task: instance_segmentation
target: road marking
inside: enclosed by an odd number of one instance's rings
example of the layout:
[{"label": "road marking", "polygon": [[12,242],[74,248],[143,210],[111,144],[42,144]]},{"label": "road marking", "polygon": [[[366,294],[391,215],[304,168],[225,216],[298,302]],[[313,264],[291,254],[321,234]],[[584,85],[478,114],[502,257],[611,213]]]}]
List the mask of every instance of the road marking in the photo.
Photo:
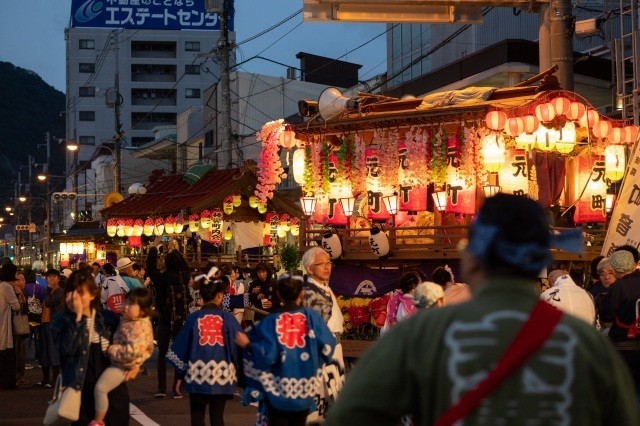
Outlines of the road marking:
[{"label": "road marking", "polygon": [[130,402],[130,416],[139,423],[144,426],[161,426],[151,419],[143,412],[137,407]]}]

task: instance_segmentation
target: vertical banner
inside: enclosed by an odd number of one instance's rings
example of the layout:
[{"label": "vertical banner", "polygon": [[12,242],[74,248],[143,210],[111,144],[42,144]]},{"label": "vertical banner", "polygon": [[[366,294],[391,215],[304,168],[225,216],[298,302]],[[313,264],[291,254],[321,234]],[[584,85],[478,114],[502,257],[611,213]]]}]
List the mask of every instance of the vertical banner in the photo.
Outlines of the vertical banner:
[{"label": "vertical banner", "polygon": [[417,186],[406,176],[410,166],[408,159],[408,148],[404,142],[398,142],[398,173],[399,191],[398,195],[399,207],[399,211],[425,211],[427,208],[427,186]]},{"label": "vertical banner", "polygon": [[574,217],[574,223],[579,224],[590,222],[597,223],[603,223],[606,219],[605,213],[606,193],[607,187],[604,176],[605,172],[604,158],[600,156],[579,155],[575,158],[576,194],[582,194],[581,198],[577,201]]},{"label": "vertical banner", "polygon": [[367,200],[368,207],[366,218],[373,220],[387,220],[390,216],[386,209],[382,200],[383,195],[380,181],[381,175],[380,159],[378,150],[373,148],[369,148],[365,150],[365,162],[367,170],[366,180]]},{"label": "vertical banner", "polygon": [[507,150],[505,154],[505,164],[498,173],[499,179],[500,191],[507,194],[521,195],[523,196],[528,195],[528,173],[526,157],[526,150],[516,149],[514,150]]},{"label": "vertical banner", "polygon": [[619,193],[614,205],[613,211],[603,246],[602,255],[609,256],[616,247],[627,244],[637,247],[640,242],[640,186],[636,177],[640,172],[640,152],[637,142],[627,164],[627,168],[623,182]]},{"label": "vertical banner", "polygon": [[343,197],[347,197],[351,196],[351,190],[346,188],[343,181],[338,177],[338,156],[334,154],[330,155],[328,160],[329,172],[329,203],[328,224],[336,226],[341,225],[346,225],[348,221],[339,199]]},{"label": "vertical banner", "polygon": [[[270,212],[265,215],[265,219],[266,225],[268,229],[269,243],[268,245],[275,245],[278,240],[278,225],[280,221],[280,215],[277,213]],[[266,237],[265,242],[266,244]]]},{"label": "vertical banner", "polygon": [[467,181],[461,177],[459,171],[461,163],[460,140],[456,134],[451,134],[447,141],[447,152],[446,183],[447,199],[445,211],[449,212],[465,214],[474,214],[476,209],[475,202],[475,185],[469,186]]},{"label": "vertical banner", "polygon": [[211,231],[210,229],[211,234],[210,241],[215,244],[221,244],[223,239],[223,212],[217,209],[211,213]]}]

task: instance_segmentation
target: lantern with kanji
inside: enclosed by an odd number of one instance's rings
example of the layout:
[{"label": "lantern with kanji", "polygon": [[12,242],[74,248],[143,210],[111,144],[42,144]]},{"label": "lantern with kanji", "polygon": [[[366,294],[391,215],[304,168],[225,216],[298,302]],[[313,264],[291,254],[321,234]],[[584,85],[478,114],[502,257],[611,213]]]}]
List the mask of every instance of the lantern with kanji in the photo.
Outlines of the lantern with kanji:
[{"label": "lantern with kanji", "polygon": [[336,259],[340,257],[342,253],[342,247],[341,242],[337,234],[331,231],[326,231],[323,235],[321,242],[321,246],[327,253],[332,260]]},{"label": "lantern with kanji", "polygon": [[607,146],[604,151],[605,161],[605,178],[613,182],[621,180],[624,175],[624,171],[626,159],[625,152],[625,145],[617,145],[613,144]]},{"label": "lantern with kanji", "polygon": [[135,219],[133,229],[133,236],[137,236],[138,237],[142,235],[144,228],[144,222],[142,219],[138,218],[139,219]]},{"label": "lantern with kanji", "polygon": [[175,224],[174,233],[178,234],[181,233],[184,227],[184,222],[182,212],[175,217]]},{"label": "lantern with kanji", "polygon": [[211,223],[211,212],[208,210],[203,210],[200,214],[200,227],[204,229],[208,229],[210,227]]},{"label": "lantern with kanji", "polygon": [[106,228],[107,234],[108,236],[113,237],[116,235],[117,231],[117,224],[118,226],[117,220],[112,218],[107,220]]},{"label": "lantern with kanji", "polygon": [[133,236],[134,232],[134,219],[130,218],[127,218],[124,225],[125,232],[125,236],[129,237]]},{"label": "lantern with kanji", "polygon": [[234,196],[229,196],[225,198],[223,205],[223,210],[226,215],[228,215],[232,214],[234,210],[233,197]]},{"label": "lantern with kanji", "polygon": [[164,221],[164,231],[168,234],[173,234],[175,231],[175,218],[172,216],[168,216]]},{"label": "lantern with kanji", "polygon": [[585,149],[582,153],[574,158],[574,166],[576,170],[576,188],[580,189],[576,195],[580,197],[575,203],[576,210],[574,216],[574,222],[578,224],[590,222],[605,222],[606,217],[605,214],[607,185],[605,181],[605,162],[602,156],[589,155]]},{"label": "lantern with kanji", "polygon": [[516,150],[506,150],[506,159],[504,167],[498,172],[500,187],[500,191],[507,194],[524,195],[528,195],[528,178],[527,155],[525,150]]},{"label": "lantern with kanji", "polygon": [[211,223],[210,221],[211,234],[210,241],[215,244],[221,244],[223,237],[223,212],[217,209],[211,213]]},{"label": "lantern with kanji", "polygon": [[155,219],[154,228],[154,234],[158,236],[163,235],[164,231],[164,221],[162,217],[158,217]]},{"label": "lantern with kanji", "polygon": [[296,236],[298,236],[300,231],[300,221],[299,219],[294,217],[290,221],[290,229],[291,235]]},{"label": "lantern with kanji", "polygon": [[494,173],[499,171],[505,163],[505,152],[504,139],[501,135],[493,134],[485,136],[482,140],[482,153],[485,170]]},{"label": "lantern with kanji", "polygon": [[544,126],[540,126],[536,133],[536,147],[542,151],[548,152],[554,150],[557,142],[560,138],[560,132],[553,128],[548,128]]},{"label": "lantern with kanji", "polygon": [[387,235],[379,227],[375,226],[370,229],[369,242],[372,252],[377,256],[381,258],[386,257],[389,252],[389,243]]},{"label": "lantern with kanji", "polygon": [[[398,178],[399,188],[398,197],[399,211],[425,211],[427,208],[427,183],[423,183],[411,178],[411,175],[415,175],[415,170],[426,170],[427,166],[426,159],[426,155],[422,158],[417,158],[413,157],[413,162],[409,163],[409,157],[411,154],[408,150],[407,145],[403,142],[398,144],[398,158],[399,162],[398,173]],[[453,155],[448,146],[447,156]],[[459,146],[458,148],[458,161],[459,163]]]},{"label": "lantern with kanji", "polygon": [[126,219],[122,218],[119,218],[118,221],[116,235],[119,237],[124,237],[126,234],[125,225]]},{"label": "lantern with kanji", "polygon": [[280,215],[274,212],[270,212],[265,215],[265,224],[266,226],[265,231],[270,237],[271,244],[277,243],[278,239],[278,226],[280,222]]},{"label": "lantern with kanji", "polygon": [[343,210],[342,204],[339,202],[340,198],[352,196],[350,182],[348,182],[339,175],[338,164],[339,160],[337,155],[331,154],[328,159],[329,185],[329,190],[327,223],[330,225],[337,226],[346,225],[348,220]]},{"label": "lantern with kanji", "polygon": [[154,233],[155,222],[153,218],[148,217],[145,221],[144,223],[143,230],[144,235],[148,237],[153,235]]},{"label": "lantern with kanji", "polygon": [[[390,216],[385,207],[382,198],[385,188],[382,187],[381,178],[381,163],[378,149],[374,148],[367,148],[365,151],[365,161],[367,170],[366,175],[366,179],[367,213],[366,218],[374,220],[387,220]],[[393,188],[389,188],[386,192],[393,193]]]},{"label": "lantern with kanji", "polygon": [[571,153],[574,149],[576,141],[576,131],[575,124],[568,120],[560,131],[560,136],[556,144],[556,150],[561,153],[566,154]]},{"label": "lantern with kanji", "polygon": [[197,232],[199,229],[200,224],[199,219],[199,215],[197,214],[190,214],[189,217],[189,231],[193,232]]}]

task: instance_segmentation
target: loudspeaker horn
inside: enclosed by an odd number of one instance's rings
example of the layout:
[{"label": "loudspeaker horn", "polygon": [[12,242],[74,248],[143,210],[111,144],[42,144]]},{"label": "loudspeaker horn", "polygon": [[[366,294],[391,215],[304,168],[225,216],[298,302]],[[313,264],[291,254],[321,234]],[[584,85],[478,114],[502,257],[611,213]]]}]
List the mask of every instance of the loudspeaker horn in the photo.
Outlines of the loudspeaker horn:
[{"label": "loudspeaker horn", "polygon": [[359,98],[351,98],[344,96],[340,90],[334,87],[328,87],[320,95],[318,102],[318,107],[321,117],[326,121],[348,110],[352,110],[358,108],[360,102]]}]

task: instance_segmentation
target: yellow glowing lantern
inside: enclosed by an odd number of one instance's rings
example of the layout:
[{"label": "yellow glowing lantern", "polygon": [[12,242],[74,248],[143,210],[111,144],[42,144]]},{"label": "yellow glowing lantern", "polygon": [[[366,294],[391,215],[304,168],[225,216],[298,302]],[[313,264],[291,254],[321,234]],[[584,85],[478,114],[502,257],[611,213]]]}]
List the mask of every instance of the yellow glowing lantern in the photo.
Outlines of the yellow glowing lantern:
[{"label": "yellow glowing lantern", "polygon": [[524,132],[524,122],[522,118],[518,117],[512,117],[507,120],[504,130],[505,130],[507,134],[514,138]]},{"label": "yellow glowing lantern", "polygon": [[257,209],[260,214],[263,214],[267,212],[267,205],[265,204],[259,203]]},{"label": "yellow glowing lantern", "polygon": [[133,231],[133,235],[136,236],[141,236],[143,232],[144,228],[144,221],[141,219],[136,219],[134,222]]},{"label": "yellow glowing lantern", "polygon": [[107,222],[106,228],[107,234],[108,236],[113,237],[116,235],[117,229],[117,221],[114,219],[108,219]]},{"label": "yellow glowing lantern", "polygon": [[89,242],[87,245],[87,252],[90,253],[95,253],[96,249],[95,243],[93,242]]},{"label": "yellow glowing lantern", "polygon": [[154,228],[154,234],[158,236],[162,235],[164,232],[164,220],[160,217],[159,217],[155,219]]},{"label": "yellow glowing lantern", "polygon": [[583,127],[587,128],[592,128],[596,125],[597,125],[600,120],[600,116],[598,112],[596,110],[590,109],[586,111],[586,112],[579,120],[580,125]]},{"label": "yellow glowing lantern", "polygon": [[197,232],[199,229],[199,216],[196,214],[193,214],[189,215],[189,231],[193,232]]},{"label": "yellow glowing lantern", "polygon": [[293,175],[295,182],[301,185],[304,183],[304,175],[305,157],[305,153],[304,149],[298,149],[294,152],[292,161]]},{"label": "yellow glowing lantern", "polygon": [[257,196],[250,196],[249,199],[249,206],[252,208],[257,208],[259,203],[259,200]]},{"label": "yellow glowing lantern", "polygon": [[568,118],[575,121],[579,120],[585,114],[586,110],[585,105],[579,102],[571,102],[569,108],[568,112],[566,114],[567,118]]},{"label": "yellow glowing lantern", "polygon": [[224,233],[224,239],[228,241],[232,239],[233,237],[233,233],[231,229],[231,225],[230,227],[229,225]]},{"label": "yellow glowing lantern", "polygon": [[488,128],[495,131],[499,131],[503,130],[507,120],[507,114],[501,111],[491,111],[486,114],[485,121]]},{"label": "yellow glowing lantern", "polygon": [[484,161],[484,166],[487,171],[494,173],[499,171],[505,163],[505,155],[504,138],[499,135],[488,135],[483,138],[482,145],[482,153]]},{"label": "yellow glowing lantern", "polygon": [[232,196],[232,203],[234,207],[239,207],[241,204],[241,195],[237,194],[236,194]]},{"label": "yellow glowing lantern", "polygon": [[627,143],[635,143],[638,137],[638,127],[634,125],[629,125],[631,126],[626,126],[624,127],[625,133],[625,138],[624,142]]},{"label": "yellow glowing lantern", "polygon": [[551,102],[551,103],[554,107],[556,115],[557,116],[565,115],[569,112],[570,108],[571,102],[568,98],[560,96],[561,97],[554,98]]},{"label": "yellow glowing lantern", "polygon": [[234,197],[230,196],[224,200],[223,207],[223,212],[228,215],[232,214],[234,210],[233,198]]},{"label": "yellow glowing lantern", "polygon": [[129,237],[132,236],[133,236],[134,230],[134,220],[130,218],[125,221],[125,226],[124,224],[125,230],[125,236]]},{"label": "yellow glowing lantern", "polygon": [[515,138],[516,146],[521,149],[525,149],[527,150],[529,149],[535,144],[536,140],[536,135],[535,133],[531,134],[527,133],[521,133],[520,135]]},{"label": "yellow glowing lantern", "polygon": [[625,145],[608,145],[605,149],[605,178],[613,182],[619,181],[624,176],[625,156]]},{"label": "yellow glowing lantern", "polygon": [[123,219],[118,219],[116,234],[119,237],[124,237],[125,235],[125,220]]},{"label": "yellow glowing lantern", "polygon": [[554,129],[548,129],[541,125],[536,133],[537,147],[541,150],[546,152],[551,151],[555,148],[557,142],[560,138],[560,132]]},{"label": "yellow glowing lantern", "polygon": [[204,229],[208,229],[211,225],[211,221],[212,217],[211,216],[211,212],[208,210],[203,210],[200,214],[200,227]]},{"label": "yellow glowing lantern", "polygon": [[624,128],[623,128],[616,127],[611,129],[608,136],[612,143],[617,144],[621,144],[625,142],[625,133]]},{"label": "yellow glowing lantern", "polygon": [[570,153],[574,150],[576,139],[576,130],[575,125],[572,121],[567,121],[564,126],[560,131],[560,136],[556,144],[556,150],[562,154],[566,154]]},{"label": "yellow glowing lantern", "polygon": [[179,234],[177,233],[181,233],[184,227],[184,223],[182,217],[182,215],[178,215],[175,220],[175,224],[174,233]]},{"label": "yellow glowing lantern", "polygon": [[277,228],[277,236],[280,238],[284,238],[286,235],[287,231],[286,231],[284,226],[282,225],[278,225]]},{"label": "yellow glowing lantern", "polygon": [[600,139],[608,137],[608,136],[612,129],[612,125],[609,121],[605,120],[601,120],[593,127],[592,131],[595,137]]},{"label": "yellow glowing lantern", "polygon": [[539,121],[544,122],[549,122],[553,120],[556,116],[556,112],[554,107],[552,103],[547,102],[542,104],[537,105],[535,109],[535,114]]},{"label": "yellow glowing lantern", "polygon": [[[59,250],[61,254],[68,254],[67,244],[61,241]],[[115,236],[115,233],[114,234]]]},{"label": "yellow glowing lantern", "polygon": [[174,217],[170,216],[169,216],[165,219],[164,224],[164,230],[166,234],[173,234],[175,230],[175,221]]},{"label": "yellow glowing lantern", "polygon": [[143,230],[144,235],[148,237],[153,235],[154,231],[154,227],[155,223],[153,219],[151,218],[147,218],[144,223]]},{"label": "yellow glowing lantern", "polygon": [[297,218],[292,218],[290,222],[290,231],[293,236],[298,236],[300,231],[300,220]]}]

